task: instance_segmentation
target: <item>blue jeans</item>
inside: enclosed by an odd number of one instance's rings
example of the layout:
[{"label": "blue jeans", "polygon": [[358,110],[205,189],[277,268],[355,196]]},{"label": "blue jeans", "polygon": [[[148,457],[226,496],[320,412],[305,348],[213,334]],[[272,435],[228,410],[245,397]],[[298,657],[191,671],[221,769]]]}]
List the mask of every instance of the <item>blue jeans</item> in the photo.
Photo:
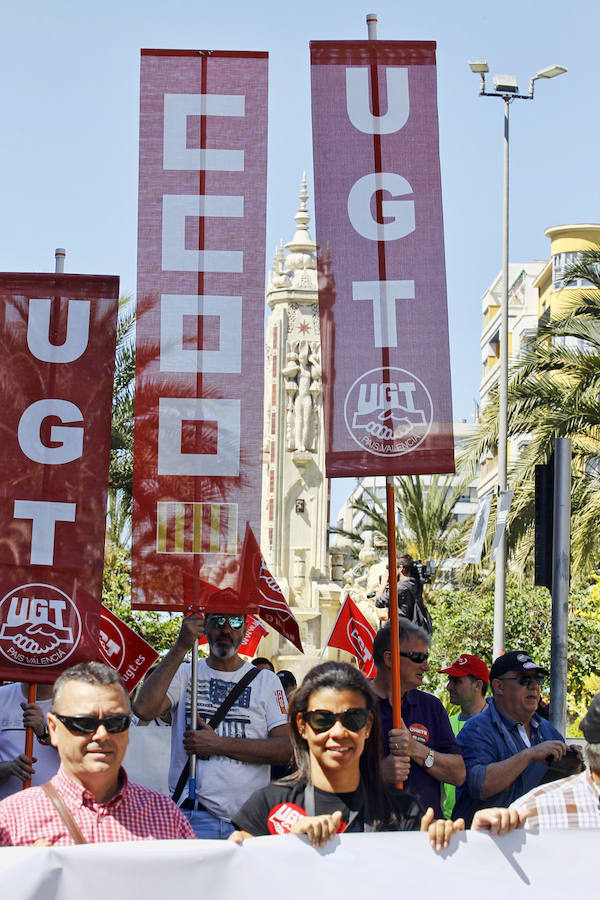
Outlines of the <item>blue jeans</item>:
[{"label": "blue jeans", "polygon": [[234,830],[233,825],[229,822],[218,818],[206,810],[181,810],[190,823],[198,839],[206,839],[225,840]]}]

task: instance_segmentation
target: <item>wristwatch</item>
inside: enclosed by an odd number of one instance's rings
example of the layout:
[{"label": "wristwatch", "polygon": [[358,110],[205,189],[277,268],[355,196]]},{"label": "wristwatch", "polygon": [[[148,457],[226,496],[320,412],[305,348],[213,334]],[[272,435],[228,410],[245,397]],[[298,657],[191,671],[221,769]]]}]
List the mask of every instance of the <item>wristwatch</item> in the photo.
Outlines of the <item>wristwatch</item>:
[{"label": "wristwatch", "polygon": [[427,756],[424,760],[424,766],[427,770],[433,766],[435,759],[434,751],[430,748]]}]

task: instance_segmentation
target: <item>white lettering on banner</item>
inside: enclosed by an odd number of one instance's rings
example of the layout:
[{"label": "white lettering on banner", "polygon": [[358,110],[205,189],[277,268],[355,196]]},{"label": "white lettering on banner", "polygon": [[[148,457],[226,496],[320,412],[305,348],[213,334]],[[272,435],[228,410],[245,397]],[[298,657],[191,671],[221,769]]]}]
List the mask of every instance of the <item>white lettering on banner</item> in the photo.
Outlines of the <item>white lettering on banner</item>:
[{"label": "white lettering on banner", "polygon": [[9,609],[5,621],[7,626],[12,627],[18,626],[28,622],[32,624],[45,624],[49,622],[49,611],[52,611],[52,622],[58,628],[65,627],[63,615],[67,607],[66,601],[41,598],[32,598],[13,596],[10,601]]},{"label": "white lettering on banner", "polygon": [[[82,457],[84,429],[80,427],[65,426],[65,422],[83,422],[83,417],[77,406],[69,401],[57,399],[45,399],[34,402],[22,414],[18,427],[18,441],[22,451],[32,461],[49,465],[62,465]],[[57,447],[48,447],[41,442],[41,425],[49,417],[55,417],[61,420],[63,427],[55,425],[50,426],[50,440],[61,445]]]},{"label": "white lettering on banner", "polygon": [[[159,402],[158,475],[179,475],[235,477],[239,476],[240,450],[241,401],[236,399],[190,398],[168,398],[160,397]],[[217,427],[216,453],[191,453],[182,451],[182,431],[184,421],[210,424]]]},{"label": "white lettering on banner", "polygon": [[360,235],[369,240],[376,241],[390,241],[403,238],[415,230],[415,206],[413,200],[383,200],[381,204],[382,217],[391,218],[391,222],[380,223],[374,218],[371,209],[371,202],[375,192],[386,191],[394,197],[412,194],[412,188],[405,178],[395,173],[385,172],[376,172],[363,176],[357,180],[350,190],[347,203],[348,214],[351,224]]},{"label": "white lettering on banner", "polygon": [[54,363],[71,363],[80,357],[86,349],[89,337],[90,301],[68,300],[67,315],[66,336],[63,344],[59,345],[54,344],[49,341],[49,332],[52,303],[51,299],[29,299],[29,306],[27,332],[27,343],[32,354],[42,361]]},{"label": "white lettering on banner", "polygon": [[167,170],[244,171],[244,151],[229,149],[211,149],[187,148],[187,131],[188,117],[212,116],[241,117],[245,116],[245,96],[239,95],[190,94],[164,94],[164,128],[163,167]]},{"label": "white lettering on banner", "polygon": [[36,500],[14,500],[14,519],[32,519],[32,529],[30,559],[31,565],[52,565],[54,560],[55,527],[57,522],[75,522],[76,510],[76,503],[55,502]]},{"label": "white lettering on banner", "polygon": [[182,271],[239,273],[243,271],[243,252],[230,250],[209,250],[185,249],[186,218],[212,217],[225,218],[243,218],[243,196],[179,195],[163,195],[162,236],[162,271]]},{"label": "white lettering on banner", "polygon": [[378,281],[352,282],[353,300],[369,300],[373,302],[374,347],[397,347],[396,308],[396,301],[402,299],[414,299],[415,295],[414,281],[406,280],[402,281]]},{"label": "white lettering on banner", "polygon": [[356,129],[364,133],[381,135],[394,133],[399,130],[406,124],[410,112],[408,78],[408,69],[403,67],[386,67],[387,98],[380,98],[380,107],[387,107],[387,113],[375,117],[371,111],[370,73],[368,67],[347,67],[346,72],[346,100],[348,117]]},{"label": "white lettering on banner", "polygon": [[[165,294],[161,299],[160,370],[167,372],[241,373],[242,298],[238,296],[205,296]],[[219,350],[189,349],[184,346],[184,320],[185,316],[200,317],[217,317],[219,321]]]}]

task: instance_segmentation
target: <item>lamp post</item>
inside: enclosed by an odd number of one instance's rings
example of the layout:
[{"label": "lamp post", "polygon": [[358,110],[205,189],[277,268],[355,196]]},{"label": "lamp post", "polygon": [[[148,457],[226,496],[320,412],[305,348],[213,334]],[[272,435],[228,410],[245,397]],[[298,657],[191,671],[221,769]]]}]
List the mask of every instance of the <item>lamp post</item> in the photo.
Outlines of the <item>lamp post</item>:
[{"label": "lamp post", "polygon": [[[508,385],[508,333],[509,287],[508,277],[509,265],[509,113],[510,103],[516,99],[533,100],[535,82],[540,79],[549,79],[566,72],[566,68],[556,65],[540,70],[530,81],[528,94],[520,94],[515,76],[501,75],[493,77],[494,91],[486,91],[485,77],[489,69],[486,61],[471,61],[470,65],[471,71],[480,76],[480,96],[497,97],[504,101],[504,143],[502,267],[503,275],[503,285],[501,309],[498,433],[498,455],[497,498],[498,502],[507,488],[508,424],[507,407]],[[506,558],[506,532],[504,531],[498,547],[495,564],[495,586],[493,652],[494,659],[504,652],[505,630]]]}]

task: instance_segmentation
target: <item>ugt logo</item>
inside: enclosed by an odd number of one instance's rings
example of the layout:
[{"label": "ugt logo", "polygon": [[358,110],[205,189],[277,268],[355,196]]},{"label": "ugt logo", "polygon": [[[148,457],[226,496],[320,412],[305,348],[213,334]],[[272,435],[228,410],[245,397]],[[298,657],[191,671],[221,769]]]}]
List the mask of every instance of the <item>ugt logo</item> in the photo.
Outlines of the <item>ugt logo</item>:
[{"label": "ugt logo", "polygon": [[344,406],[345,423],[350,435],[362,449],[379,456],[398,456],[414,450],[425,439],[431,428],[433,417],[433,406],[430,393],[422,381],[413,374],[405,370],[391,366],[386,368],[380,367],[366,372],[357,379],[348,392]]},{"label": "ugt logo", "polygon": [[72,654],[79,642],[82,629],[80,616],[76,606],[69,596],[57,588],[49,585],[36,583],[23,585],[8,592],[0,602],[0,654],[13,663],[41,667],[55,665],[67,659]]}]

